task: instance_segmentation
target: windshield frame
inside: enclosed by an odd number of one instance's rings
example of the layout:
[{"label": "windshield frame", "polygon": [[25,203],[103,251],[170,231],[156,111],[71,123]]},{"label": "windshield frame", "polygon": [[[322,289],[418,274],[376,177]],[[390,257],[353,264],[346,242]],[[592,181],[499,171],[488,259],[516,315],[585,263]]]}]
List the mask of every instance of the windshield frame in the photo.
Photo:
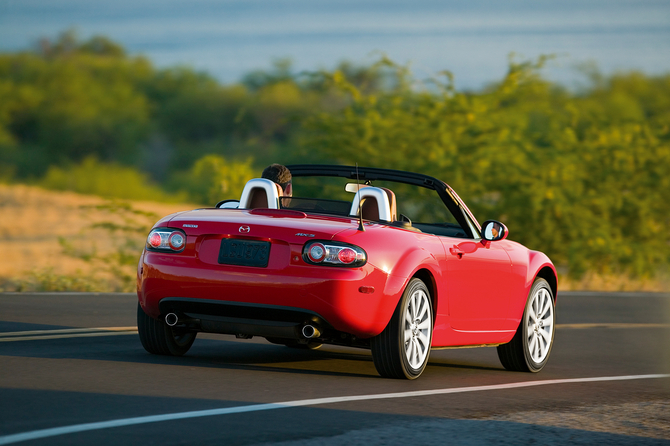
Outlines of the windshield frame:
[{"label": "windshield frame", "polygon": [[286,166],[290,171],[293,177],[311,177],[320,176],[345,178],[363,184],[377,180],[404,183],[434,190],[451,213],[464,230],[469,233],[470,238],[477,239],[481,238],[481,227],[477,220],[453,189],[445,182],[431,176],[410,172],[388,169],[341,165],[295,164]]}]

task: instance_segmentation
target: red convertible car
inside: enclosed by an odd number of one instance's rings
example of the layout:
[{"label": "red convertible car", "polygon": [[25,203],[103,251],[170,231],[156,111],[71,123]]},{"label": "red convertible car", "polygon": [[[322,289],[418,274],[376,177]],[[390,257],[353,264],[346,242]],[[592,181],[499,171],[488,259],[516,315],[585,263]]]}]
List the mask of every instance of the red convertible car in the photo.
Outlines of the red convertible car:
[{"label": "red convertible car", "polygon": [[428,362],[430,349],[495,346],[502,364],[507,370],[539,372],[548,360],[554,339],[557,274],[548,256],[506,239],[509,231],[502,223],[490,220],[480,225],[457,194],[445,183],[430,176],[386,169],[320,165],[291,165],[294,195],[287,198],[276,184],[263,178],[249,180],[239,200],[225,200],[213,208],[171,214],[157,222],[150,232],[138,266],[138,330],[143,347],[152,354],[181,355],[189,350],[198,332],[229,334],[243,339],[260,336],[273,343],[299,348],[316,348],[325,343],[371,349],[375,369],[384,377],[415,379],[420,376]]}]

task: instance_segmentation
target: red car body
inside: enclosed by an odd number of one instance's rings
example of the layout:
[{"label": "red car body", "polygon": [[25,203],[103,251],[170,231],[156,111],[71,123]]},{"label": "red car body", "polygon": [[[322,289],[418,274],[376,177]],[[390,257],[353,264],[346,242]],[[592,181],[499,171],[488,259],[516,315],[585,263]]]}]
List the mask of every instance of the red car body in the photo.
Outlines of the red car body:
[{"label": "red car body", "polygon": [[[420,278],[429,291],[433,316],[432,347],[499,345],[509,343],[520,326],[531,288],[538,278],[544,278],[556,297],[557,278],[555,269],[547,256],[509,240],[487,241],[477,232],[482,229],[463,202],[445,183],[430,177],[381,169],[360,168],[357,176],[366,178],[401,179],[429,185],[444,199],[450,200],[451,211],[461,212],[460,219],[467,219],[473,233],[471,237],[456,237],[419,231],[406,224],[383,221],[366,221],[356,216],[333,215],[282,208],[230,209],[201,209],[170,215],[157,222],[153,229],[180,230],[185,236],[185,244],[179,252],[145,249],[139,261],[137,291],[142,311],[149,317],[160,321],[172,312],[191,330],[233,334],[239,337],[264,336],[269,338],[301,341],[301,329],[308,323],[318,328],[319,342],[368,347],[370,340],[380,335],[389,324],[412,278]],[[340,242],[362,248],[367,256],[361,267],[314,265],[305,254],[306,244],[314,241]],[[270,249],[266,267],[221,264],[220,259],[223,239],[269,242]],[[330,174],[351,178],[355,168],[340,166],[289,166],[295,177]]]}]

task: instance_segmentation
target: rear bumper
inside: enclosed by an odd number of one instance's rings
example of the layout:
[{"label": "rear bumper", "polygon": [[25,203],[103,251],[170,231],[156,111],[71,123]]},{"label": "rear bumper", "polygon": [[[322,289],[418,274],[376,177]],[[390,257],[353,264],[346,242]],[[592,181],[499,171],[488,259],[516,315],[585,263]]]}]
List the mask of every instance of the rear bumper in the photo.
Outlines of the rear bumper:
[{"label": "rear bumper", "polygon": [[178,324],[194,328],[200,331],[236,335],[259,336],[287,339],[303,339],[302,330],[305,325],[311,325],[319,328],[321,332],[330,334],[334,331],[321,316],[313,312],[296,308],[199,299],[169,297],[161,300],[159,304],[161,315],[172,313],[178,315]]},{"label": "rear bumper", "polygon": [[[158,253],[146,252],[141,260],[138,279],[138,295],[141,306],[150,317],[159,318],[170,312],[180,312],[187,317],[208,321],[200,327],[203,331],[264,336],[286,337],[300,329],[310,320],[336,332],[349,334],[364,339],[377,335],[385,328],[396,306],[403,288],[388,290],[389,275],[369,264],[359,268],[343,268],[308,265],[289,265],[275,269],[204,264],[196,259]],[[363,293],[360,287],[372,287],[373,293]],[[397,277],[392,282],[397,285]]]}]

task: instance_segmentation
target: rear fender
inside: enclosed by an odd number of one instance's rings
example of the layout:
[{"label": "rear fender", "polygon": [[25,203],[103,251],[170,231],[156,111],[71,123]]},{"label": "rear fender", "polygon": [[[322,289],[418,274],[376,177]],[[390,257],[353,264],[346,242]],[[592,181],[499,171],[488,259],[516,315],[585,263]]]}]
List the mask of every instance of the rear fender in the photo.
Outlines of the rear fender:
[{"label": "rear fender", "polygon": [[[440,260],[427,250],[419,248],[406,253],[394,267],[388,276],[387,283],[384,292],[385,296],[392,296],[397,304],[410,280],[414,277],[418,277],[422,279],[431,293],[431,297],[433,305],[434,314],[438,314],[438,306],[440,294],[437,284],[441,282],[442,270],[445,269],[440,267]],[[392,314],[388,316],[389,321]]]},{"label": "rear fender", "polygon": [[537,251],[529,251],[529,264],[526,281],[526,291],[529,292],[533,283],[537,277],[542,277],[547,281],[552,289],[554,299],[556,302],[557,294],[557,272],[552,262],[544,253]]},{"label": "rear fender", "polygon": [[[368,263],[386,274],[387,278],[383,294],[385,299],[392,299],[396,305],[410,279],[422,271],[418,276],[427,281],[429,275],[433,278],[426,284],[432,293],[433,305],[437,304],[440,293],[436,285],[442,282],[442,271],[446,271],[446,263],[444,247],[438,237],[430,234],[420,233],[378,224],[366,225],[366,231],[359,231],[353,228],[338,234],[334,240],[352,243],[365,249],[368,254]],[[384,317],[389,321],[396,306],[388,305]]]},{"label": "rear fender", "polygon": [[542,277],[550,284],[554,298],[556,304],[557,292],[557,274],[554,266],[548,257],[544,253],[537,251],[528,251],[528,262],[525,274],[525,282],[523,288],[522,295],[517,299],[512,299],[511,303],[510,314],[514,322],[513,325],[517,326],[521,319],[523,314],[530,290],[537,277]]}]

